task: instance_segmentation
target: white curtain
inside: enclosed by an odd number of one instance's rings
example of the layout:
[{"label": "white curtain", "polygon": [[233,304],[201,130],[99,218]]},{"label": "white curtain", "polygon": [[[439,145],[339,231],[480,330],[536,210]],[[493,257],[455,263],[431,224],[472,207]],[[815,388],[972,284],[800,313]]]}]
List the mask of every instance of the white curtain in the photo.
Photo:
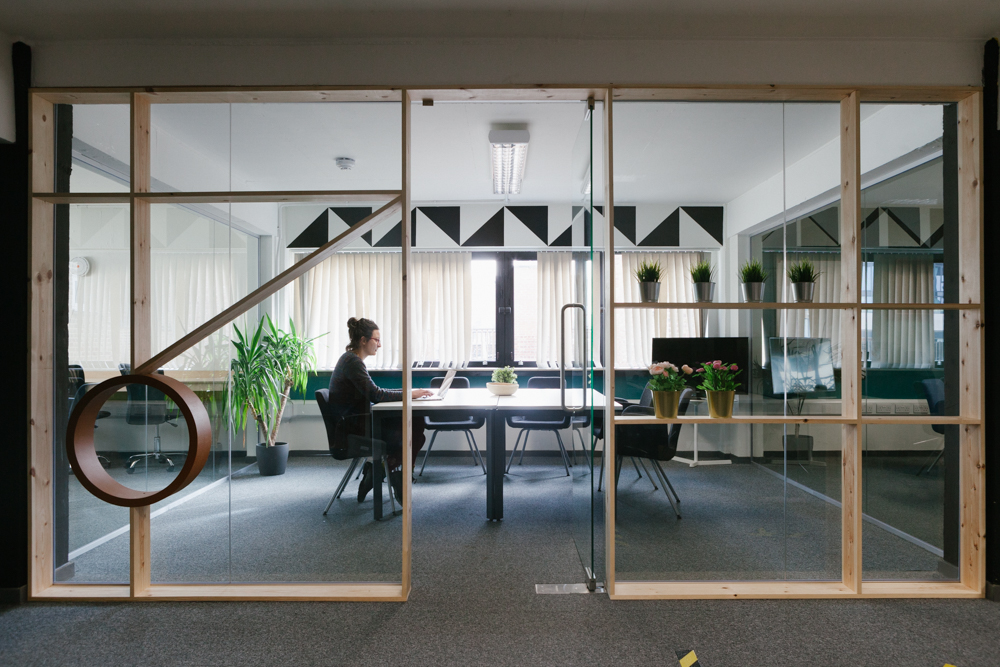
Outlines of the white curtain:
[{"label": "white curtain", "polygon": [[[346,323],[351,316],[372,319],[380,328],[382,347],[377,356],[366,359],[369,368],[399,368],[401,363],[401,254],[397,252],[348,253],[334,255],[309,272],[295,284],[295,317],[309,337],[325,335],[316,341],[317,368],[332,369],[349,342]],[[410,274],[411,294],[411,359],[415,361],[440,361],[444,366],[466,365],[470,359],[472,334],[471,309],[471,253],[412,253]]]},{"label": "white curtain", "polygon": [[[840,368],[842,356],[841,343],[841,311],[825,309],[783,310],[778,313],[777,336],[824,338],[830,339],[834,367]],[[790,253],[787,257],[788,263],[792,264],[804,260],[810,261],[816,268],[819,273],[814,289],[813,301],[820,303],[834,303],[840,300],[841,276],[841,263],[839,254],[825,253]],[[775,258],[775,274],[780,277],[785,301],[792,302],[792,288],[787,276],[785,258],[779,255]]]},{"label": "white curtain", "polygon": [[472,255],[468,252],[455,253],[421,252],[411,254],[412,297],[411,302],[411,358],[416,361],[439,361],[446,367],[465,367],[472,357]]},{"label": "white curtain", "polygon": [[[599,291],[594,284],[595,277],[587,262],[574,258],[573,252],[539,252],[537,256],[536,362],[539,367],[558,367],[560,358],[562,307],[569,303],[583,303],[587,309],[583,316],[577,308],[565,313],[566,331],[566,366],[586,366],[583,351],[579,343],[581,336],[585,336],[588,355],[594,361],[596,366],[600,366],[600,312]],[[581,332],[581,323],[585,328],[585,332]],[[592,328],[591,319],[597,327]]]},{"label": "white curtain", "polygon": [[383,347],[376,356],[365,359],[369,368],[398,368],[401,362],[400,332],[401,312],[401,254],[388,252],[372,253],[345,252],[332,256],[307,273],[303,278],[295,283],[296,320],[302,327],[307,337],[323,336],[314,343],[318,369],[332,369],[348,344],[347,320],[352,317],[372,319],[379,327]]},{"label": "white curtain", "polygon": [[[643,368],[652,363],[652,337],[697,337],[701,335],[700,317],[698,309],[617,309],[615,320],[615,358],[617,368]],[[635,278],[635,272],[641,262],[659,262],[662,270],[659,302],[694,303],[690,271],[693,265],[707,258],[706,253],[698,252],[617,253],[614,258],[615,284],[615,302],[640,302],[639,284]]]},{"label": "white curtain", "polygon": [[[872,312],[871,353],[872,368],[931,368],[934,363],[934,344],[933,311],[925,310],[877,310]],[[875,254],[873,277],[873,303],[933,303],[933,258],[928,255],[886,254]]]},{"label": "white curtain", "polygon": [[69,291],[68,353],[70,363],[79,364],[86,370],[117,370],[117,363],[129,361],[130,355],[130,332],[129,257],[127,250],[86,250],[86,255],[91,265],[90,272],[85,276],[69,276]]},{"label": "white curtain", "polygon": [[[151,258],[151,302],[152,346],[154,351],[162,350],[225,309],[247,294],[246,252],[227,249],[188,251],[153,251]],[[230,350],[228,341],[232,334],[231,323],[212,336],[169,363],[167,367],[188,370],[222,370],[228,367]]]}]

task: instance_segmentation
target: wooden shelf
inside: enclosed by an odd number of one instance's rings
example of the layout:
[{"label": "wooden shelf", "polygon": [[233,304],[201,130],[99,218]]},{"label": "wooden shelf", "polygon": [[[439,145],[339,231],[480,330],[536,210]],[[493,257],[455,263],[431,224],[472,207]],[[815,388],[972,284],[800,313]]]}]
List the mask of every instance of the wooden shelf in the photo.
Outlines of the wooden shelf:
[{"label": "wooden shelf", "polygon": [[828,303],[786,303],[782,302],[750,303],[739,302],[731,303],[722,302],[702,303],[649,303],[617,302],[613,304],[613,309],[722,310],[852,310],[858,308],[865,310],[974,310],[982,306],[978,303],[951,303],[947,304],[925,303],[865,303],[859,304],[852,302]]},{"label": "wooden shelf", "polygon": [[934,425],[979,424],[983,421],[978,418],[954,416],[908,415],[862,415],[861,424],[929,424]]},{"label": "wooden shelf", "polygon": [[123,193],[33,193],[34,199],[45,202],[55,204],[131,204],[132,195],[129,192]]},{"label": "wooden shelf", "polygon": [[815,415],[793,416],[771,415],[741,415],[728,418],[713,418],[706,415],[702,416],[683,416],[672,419],[660,419],[650,416],[623,416],[619,415],[614,418],[615,425],[668,424],[810,424],[856,424],[857,420],[850,417],[835,415]]}]

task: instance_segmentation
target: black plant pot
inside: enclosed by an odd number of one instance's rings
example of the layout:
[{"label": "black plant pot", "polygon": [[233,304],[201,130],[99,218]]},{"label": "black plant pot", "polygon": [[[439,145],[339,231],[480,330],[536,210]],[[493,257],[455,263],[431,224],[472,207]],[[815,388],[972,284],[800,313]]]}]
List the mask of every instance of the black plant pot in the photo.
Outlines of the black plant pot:
[{"label": "black plant pot", "polygon": [[268,476],[281,475],[285,473],[289,450],[288,443],[278,442],[272,447],[267,447],[266,444],[257,444],[256,449],[257,461],[259,472],[261,476]]}]

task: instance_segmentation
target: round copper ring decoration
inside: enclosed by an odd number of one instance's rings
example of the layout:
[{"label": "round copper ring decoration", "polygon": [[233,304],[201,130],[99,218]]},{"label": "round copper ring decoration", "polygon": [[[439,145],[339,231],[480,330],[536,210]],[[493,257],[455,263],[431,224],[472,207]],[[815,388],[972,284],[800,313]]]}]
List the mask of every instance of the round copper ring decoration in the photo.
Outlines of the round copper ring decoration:
[{"label": "round copper ring decoration", "polygon": [[[211,426],[209,416],[203,404],[191,389],[177,379],[158,375],[127,375],[115,377],[100,383],[80,399],[70,416],[66,444],[68,457],[77,478],[84,487],[99,499],[116,506],[129,507],[147,506],[164,499],[181,490],[193,481],[204,467],[211,451]],[[163,489],[152,492],[138,491],[125,486],[112,478],[99,461],[94,442],[95,423],[99,412],[105,401],[122,388],[131,384],[140,384],[161,391],[177,405],[187,424],[189,436],[188,454],[177,476]]]}]

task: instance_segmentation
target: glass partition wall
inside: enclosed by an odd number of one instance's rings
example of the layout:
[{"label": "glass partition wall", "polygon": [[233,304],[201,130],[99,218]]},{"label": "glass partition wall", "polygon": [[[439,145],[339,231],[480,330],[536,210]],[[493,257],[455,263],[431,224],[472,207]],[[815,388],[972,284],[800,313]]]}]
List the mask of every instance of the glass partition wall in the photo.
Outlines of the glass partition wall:
[{"label": "glass partition wall", "polygon": [[[727,597],[983,596],[982,395],[979,279],[981,219],[980,94],[974,91],[780,90],[710,90],[557,88],[531,91],[539,103],[576,104],[573,150],[545,167],[568,172],[564,231],[505,201],[500,222],[483,206],[452,212],[436,194],[433,170],[421,174],[411,194],[411,115],[437,103],[511,100],[510,90],[354,91],[35,91],[32,96],[32,346],[32,598],[406,599],[410,588],[411,400],[371,413],[363,457],[331,451],[321,394],[347,342],[347,317],[368,317],[379,325],[381,348],[364,362],[381,386],[410,389],[443,365],[564,369],[568,389],[589,388],[573,417],[570,528],[588,584],[604,583],[612,598]],[[274,393],[284,407],[280,423],[238,409],[247,346],[268,325],[313,341],[309,366],[325,373]],[[702,375],[689,376],[677,416],[657,417],[647,385],[654,361],[693,366],[718,360],[739,368],[731,416],[712,416]],[[357,503],[357,475],[384,441],[404,444],[387,465],[402,464],[402,506],[385,482]],[[453,336],[447,318],[418,295],[449,288],[460,273],[482,298],[467,304],[471,331]],[[557,320],[528,322],[558,290],[584,312],[565,314],[573,363],[561,362]],[[511,444],[486,451],[493,486],[518,483],[495,473]],[[660,268],[658,293],[635,275],[648,262]],[[261,474],[280,450],[288,443],[283,475]],[[742,284],[748,261],[765,276],[760,286]],[[697,265],[705,264],[712,286],[694,286]],[[565,263],[571,288],[548,280]],[[541,133],[532,155],[546,153]]]}]

